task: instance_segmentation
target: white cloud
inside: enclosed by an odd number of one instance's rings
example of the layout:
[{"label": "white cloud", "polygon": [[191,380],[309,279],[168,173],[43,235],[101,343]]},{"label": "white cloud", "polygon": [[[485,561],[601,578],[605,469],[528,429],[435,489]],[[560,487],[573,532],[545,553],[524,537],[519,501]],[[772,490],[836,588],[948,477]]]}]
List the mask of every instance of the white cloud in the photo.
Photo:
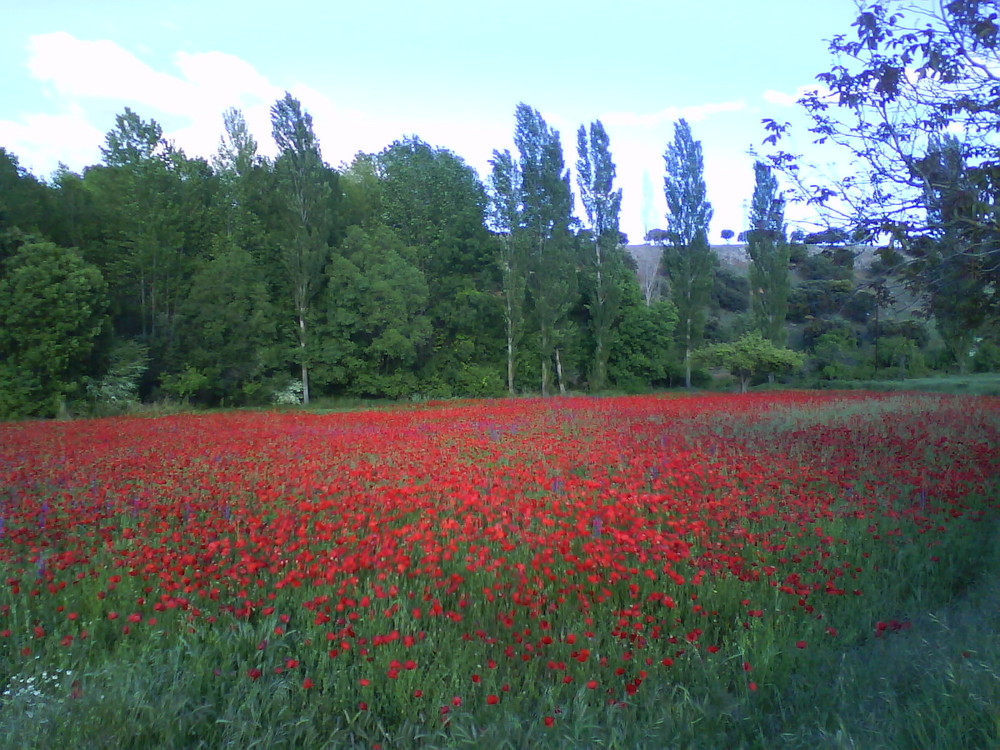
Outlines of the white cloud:
[{"label": "white cloud", "polygon": [[683,118],[691,122],[698,122],[716,114],[746,110],[746,103],[742,100],[725,102],[713,103],[683,107],[669,107],[654,113],[614,112],[606,114],[601,118],[604,124],[625,127],[653,127],[673,122]]},{"label": "white cloud", "polygon": [[808,93],[814,92],[818,92],[821,97],[830,97],[830,92],[827,87],[817,84],[810,84],[797,87],[794,92],[790,93],[770,89],[763,92],[762,96],[763,100],[770,104],[783,107],[794,107],[802,97]]},{"label": "white cloud", "polygon": [[220,112],[228,106],[243,106],[257,104],[262,101],[270,103],[283,95],[283,91],[274,85],[251,64],[240,58],[222,52],[215,51],[205,53],[191,54],[180,52],[175,57],[175,62],[192,94],[197,98],[198,105],[202,108],[215,108]]},{"label": "white cloud", "polygon": [[190,85],[172,76],[158,72],[115,43],[107,40],[89,41],[77,39],[64,31],[30,37],[28,69],[34,78],[52,85],[57,93],[72,100],[89,98],[125,100],[156,106],[165,111],[175,113],[183,112],[191,92]]},{"label": "white cloud", "polygon": [[800,97],[796,94],[790,94],[773,90],[768,90],[763,93],[762,98],[770,104],[786,107],[794,106]]},{"label": "white cloud", "polygon": [[100,128],[87,119],[88,112],[106,116],[109,103],[119,112],[123,106],[134,106],[141,116],[158,120],[164,128],[164,135],[191,155],[210,156],[216,149],[223,131],[222,112],[230,106],[240,107],[265,153],[270,145],[269,107],[284,91],[272,83],[251,64],[235,56],[216,51],[194,54],[179,52],[172,58],[177,73],[160,72],[111,40],[81,40],[64,31],[30,37],[27,67],[32,77],[46,85],[57,114],[23,113],[18,120],[0,121],[0,140],[20,157],[23,164],[35,171],[50,172],[59,160],[77,169],[99,160],[99,148],[111,123],[102,121]]},{"label": "white cloud", "polygon": [[[104,133],[88,122],[81,108],[72,105],[65,113],[56,115],[38,114],[28,114],[19,122],[0,120],[0,144],[18,157],[21,165],[39,177],[49,174],[55,170],[60,162],[77,169],[100,160],[99,146],[103,144]],[[53,144],[58,144],[58,153],[53,152]]]},{"label": "white cloud", "polygon": [[[164,128],[164,135],[191,156],[209,157],[216,150],[223,131],[222,112],[231,105],[241,109],[262,154],[274,156],[276,150],[271,138],[270,106],[285,93],[247,61],[222,52],[178,53],[173,58],[176,74],[159,71],[113,42],[79,40],[64,31],[32,37],[29,46],[29,69],[33,77],[51,86],[51,98],[63,113],[55,116],[25,115],[20,122],[0,121],[0,140],[22,156],[25,164],[50,172],[58,159],[78,168],[97,161],[108,123],[101,129],[86,121],[84,106],[97,102],[136,107],[142,117],[154,117]],[[326,160],[334,166],[350,162],[356,153],[378,151],[394,140],[413,133],[431,143],[452,149],[482,173],[493,146],[483,147],[484,140],[494,134],[501,144],[511,136],[502,128],[485,122],[475,126],[452,119],[425,121],[410,119],[404,132],[397,119],[380,119],[338,104],[311,86],[299,83],[288,88],[310,114]],[[74,147],[67,152],[65,134],[72,134]],[[85,140],[92,144],[89,150],[78,148]],[[36,127],[39,120],[46,121],[45,129]]]}]

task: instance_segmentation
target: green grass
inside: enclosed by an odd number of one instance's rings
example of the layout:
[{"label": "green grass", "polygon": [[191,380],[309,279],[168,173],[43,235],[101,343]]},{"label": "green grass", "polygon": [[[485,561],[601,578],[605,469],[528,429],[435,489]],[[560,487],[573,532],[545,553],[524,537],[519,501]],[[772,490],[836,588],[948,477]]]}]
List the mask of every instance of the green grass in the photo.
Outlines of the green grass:
[{"label": "green grass", "polygon": [[996,396],[1000,395],[1000,373],[984,373],[965,375],[947,375],[901,380],[830,381],[823,384],[826,388],[837,389],[853,389],[877,391],[914,391],[974,395],[987,395]]}]

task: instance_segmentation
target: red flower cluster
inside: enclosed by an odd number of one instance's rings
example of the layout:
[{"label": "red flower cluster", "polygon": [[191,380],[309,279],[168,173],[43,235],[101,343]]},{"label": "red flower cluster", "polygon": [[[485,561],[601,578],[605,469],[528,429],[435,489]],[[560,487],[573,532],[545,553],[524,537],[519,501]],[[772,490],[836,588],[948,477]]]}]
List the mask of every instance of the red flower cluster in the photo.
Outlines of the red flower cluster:
[{"label": "red flower cluster", "polygon": [[[873,541],[893,549],[905,531],[922,540],[928,561],[952,522],[970,512],[963,499],[990,479],[1000,457],[1000,438],[982,415],[1000,409],[1000,400],[983,399],[977,414],[943,398],[872,428],[862,411],[840,407],[873,402],[863,394],[782,393],[740,397],[519,400],[434,405],[426,409],[325,415],[244,413],[0,425],[0,583],[0,637],[17,642],[9,653],[31,653],[30,642],[52,638],[70,648],[100,627],[101,638],[139,637],[155,628],[191,631],[259,623],[248,678],[317,663],[310,651],[354,671],[358,694],[376,680],[393,679],[407,695],[428,697],[439,644],[452,643],[482,652],[466,685],[490,706],[511,686],[495,676],[499,663],[539,666],[555,685],[578,685],[618,702],[639,691],[648,673],[696,654],[725,661],[729,630],[760,628],[777,609],[800,612],[803,624],[821,620],[830,602],[861,596],[866,560],[852,558],[840,535],[844,524],[860,525]],[[839,419],[787,427],[774,415],[843,410]],[[720,581],[737,593],[726,611],[710,592]],[[440,696],[443,714],[462,706],[462,697]],[[909,627],[891,620],[876,624],[876,635]],[[327,684],[311,668],[303,690]],[[824,620],[815,632],[837,635],[837,629]],[[9,614],[19,608],[38,614],[32,619]],[[98,593],[81,600],[82,581]],[[372,690],[354,705],[367,711]]]}]

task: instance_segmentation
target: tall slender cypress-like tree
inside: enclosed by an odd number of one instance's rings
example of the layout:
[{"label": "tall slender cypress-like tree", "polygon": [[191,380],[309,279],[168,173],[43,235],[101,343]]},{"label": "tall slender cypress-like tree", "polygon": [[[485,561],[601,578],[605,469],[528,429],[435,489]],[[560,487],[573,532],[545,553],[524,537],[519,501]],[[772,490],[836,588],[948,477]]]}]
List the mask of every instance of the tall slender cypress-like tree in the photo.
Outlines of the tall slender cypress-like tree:
[{"label": "tall slender cypress-like tree", "polygon": [[286,211],[286,224],[282,246],[282,264],[290,284],[297,327],[304,404],[309,404],[309,318],[313,299],[318,291],[329,252],[329,238],[332,224],[331,207],[331,190],[328,169],[322,160],[318,141],[313,132],[311,116],[301,108],[300,102],[287,93],[271,107],[272,133],[279,150],[275,168]]},{"label": "tall slender cypress-like tree", "polygon": [[751,308],[755,325],[762,334],[776,345],[783,346],[788,336],[784,326],[787,313],[790,288],[789,259],[790,251],[785,235],[784,216],[784,202],[778,191],[777,180],[768,166],[759,161],[754,164],[755,186],[750,211],[750,227],[747,235],[749,256],[751,260],[749,272],[750,282]]},{"label": "tall slender cypress-like tree", "polygon": [[552,367],[554,363],[560,391],[565,391],[560,352],[570,309],[576,297],[576,273],[570,227],[573,201],[568,170],[565,169],[559,133],[547,125],[538,111],[521,102],[516,109],[515,144],[520,154],[521,208],[519,231],[524,235],[528,270],[528,286],[538,332],[542,395],[549,395],[552,383]]},{"label": "tall slender cypress-like tree", "polygon": [[691,352],[700,343],[704,330],[707,306],[710,298],[716,259],[708,240],[708,227],[714,211],[707,200],[701,143],[694,140],[688,123],[682,118],[675,125],[675,134],[664,155],[666,171],[664,189],[667,206],[666,244],[662,258],[662,265],[670,284],[670,293],[678,312],[677,337],[684,354],[686,387],[691,387]]},{"label": "tall slender cypress-like tree", "polygon": [[616,169],[609,150],[609,138],[600,120],[591,123],[589,131],[581,124],[577,136],[577,181],[591,236],[591,246],[585,265],[593,275],[589,314],[594,344],[594,356],[591,375],[591,388],[601,390],[606,384],[612,329],[619,314],[620,300],[620,286],[614,282],[613,272],[621,263],[619,244],[619,219],[622,191],[613,189]]},{"label": "tall slender cypress-like tree", "polygon": [[492,170],[489,180],[489,217],[492,229],[500,236],[500,251],[498,263],[500,268],[506,343],[506,376],[509,395],[515,395],[515,375],[517,351],[524,329],[524,312],[526,277],[526,261],[524,251],[523,235],[520,231],[521,179],[520,171],[509,150],[495,151],[490,162]]}]

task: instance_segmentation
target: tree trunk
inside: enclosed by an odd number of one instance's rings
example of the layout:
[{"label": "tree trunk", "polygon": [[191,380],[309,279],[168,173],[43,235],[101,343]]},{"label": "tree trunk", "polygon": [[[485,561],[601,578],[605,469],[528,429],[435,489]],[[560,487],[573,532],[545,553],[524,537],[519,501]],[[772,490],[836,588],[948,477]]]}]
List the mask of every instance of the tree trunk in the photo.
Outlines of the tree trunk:
[{"label": "tree trunk", "polygon": [[604,333],[602,332],[596,337],[595,352],[595,365],[593,382],[591,384],[592,390],[601,390],[605,387],[607,379],[607,349],[604,339]]},{"label": "tree trunk", "polygon": [[594,332],[595,340],[595,347],[592,389],[596,390],[604,387],[606,374],[605,349],[605,340],[607,336],[607,331],[605,323],[607,319],[607,308],[608,302],[602,272],[603,261],[599,238],[595,240],[596,292],[595,298],[596,308],[594,318],[597,322]]},{"label": "tree trunk", "polygon": [[549,348],[549,337],[548,330],[543,326],[541,330],[540,342],[541,362],[541,394],[544,398],[549,395],[549,389],[551,382],[551,376],[550,371],[552,352]]},{"label": "tree trunk", "polygon": [[505,295],[506,299],[505,314],[507,345],[507,380],[509,395],[515,396],[514,381],[514,330],[513,311],[510,296],[510,291],[508,290]]},{"label": "tree trunk", "polygon": [[306,359],[306,323],[304,317],[300,314],[299,321],[299,326],[300,346],[302,357],[301,368],[303,392],[303,404],[308,405],[310,401],[308,365]]},{"label": "tree trunk", "polygon": [[685,322],[685,386],[688,390],[692,387],[691,376],[691,360],[692,322],[689,317]]},{"label": "tree trunk", "polygon": [[560,352],[559,348],[555,348],[555,358],[558,382],[561,395],[565,395],[566,391],[561,363]]},{"label": "tree trunk", "polygon": [[514,348],[512,335],[508,334],[507,341],[507,377],[509,396],[515,396],[514,379]]}]

